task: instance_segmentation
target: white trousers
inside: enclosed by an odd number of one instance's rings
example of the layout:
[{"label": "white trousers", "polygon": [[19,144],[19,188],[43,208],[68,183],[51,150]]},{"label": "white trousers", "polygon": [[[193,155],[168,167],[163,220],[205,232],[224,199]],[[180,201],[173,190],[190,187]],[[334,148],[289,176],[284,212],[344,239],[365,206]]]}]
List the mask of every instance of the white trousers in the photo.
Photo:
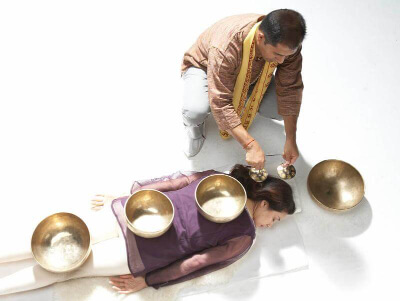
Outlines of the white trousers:
[{"label": "white trousers", "polygon": [[[193,67],[191,67],[183,74],[182,78],[184,83],[183,101],[182,112],[183,121],[186,126],[195,126],[203,123],[210,113],[211,112],[209,103],[207,73],[201,69]],[[283,120],[282,116],[278,114],[277,98],[276,91],[275,79],[273,75],[270,84],[262,99],[259,109],[259,114],[265,117],[278,120]],[[249,86],[249,97],[255,85]],[[194,133],[194,137],[202,135],[200,133]]]},{"label": "white trousers", "polygon": [[91,212],[81,217],[87,225],[91,234],[92,240],[92,252],[84,264],[78,269],[74,271],[65,273],[53,273],[45,270],[33,260],[30,248],[30,237],[24,236],[15,237],[15,243],[9,245],[7,248],[0,248],[0,271],[6,271],[4,276],[0,278],[0,295],[8,294],[40,288],[54,283],[77,278],[96,276],[108,276],[130,274],[128,266],[125,241],[117,221],[112,212],[110,205],[97,212]]}]

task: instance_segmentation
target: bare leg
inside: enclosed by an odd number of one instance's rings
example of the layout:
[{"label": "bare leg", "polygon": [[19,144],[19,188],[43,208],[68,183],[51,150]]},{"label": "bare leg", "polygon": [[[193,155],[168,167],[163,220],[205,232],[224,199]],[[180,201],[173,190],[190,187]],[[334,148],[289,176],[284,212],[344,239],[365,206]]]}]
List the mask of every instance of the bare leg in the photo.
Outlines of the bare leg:
[{"label": "bare leg", "polygon": [[123,238],[114,238],[100,242],[92,247],[92,253],[82,267],[75,271],[67,273],[52,273],[45,270],[35,263],[10,275],[4,277],[0,279],[0,295],[8,294],[35,289],[59,282],[71,279],[94,276],[109,276],[126,274],[130,273],[127,262],[127,258],[125,242]]}]

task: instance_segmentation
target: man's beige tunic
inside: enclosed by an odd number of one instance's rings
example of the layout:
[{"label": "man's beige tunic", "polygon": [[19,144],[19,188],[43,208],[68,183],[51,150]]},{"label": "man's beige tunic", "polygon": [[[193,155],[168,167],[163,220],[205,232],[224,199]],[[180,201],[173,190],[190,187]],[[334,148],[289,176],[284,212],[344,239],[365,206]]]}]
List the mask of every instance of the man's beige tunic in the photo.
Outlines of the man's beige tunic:
[{"label": "man's beige tunic", "polygon": [[[234,109],[232,102],[235,83],[240,70],[242,58],[242,48],[243,42],[253,25],[262,20],[264,16],[257,14],[245,14],[228,17],[218,22],[203,32],[192,47],[185,53],[182,65],[182,72],[186,71],[189,67],[201,68],[207,72],[209,99],[212,112],[220,130],[224,130],[233,129],[241,123],[240,119]],[[286,58],[284,62],[278,65],[275,76],[278,105],[278,113],[283,116],[293,115],[298,116],[300,109],[302,97],[303,85],[301,74],[302,63],[301,46],[295,54]],[[260,74],[265,63],[263,59],[255,59],[253,63],[251,80],[251,84],[255,82]]]}]

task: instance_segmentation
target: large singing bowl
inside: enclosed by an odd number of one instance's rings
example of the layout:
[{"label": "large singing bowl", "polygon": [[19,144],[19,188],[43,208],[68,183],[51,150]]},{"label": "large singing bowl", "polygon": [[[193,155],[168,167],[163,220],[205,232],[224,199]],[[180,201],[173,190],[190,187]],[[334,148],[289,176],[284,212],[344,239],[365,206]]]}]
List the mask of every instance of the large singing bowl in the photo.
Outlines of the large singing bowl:
[{"label": "large singing bowl", "polygon": [[129,229],[136,235],[146,238],[151,238],[158,237],[165,233],[171,227],[174,216],[174,207],[170,199],[166,195],[159,191],[150,189],[145,189],[138,191],[129,197],[125,204],[125,218]]},{"label": "large singing bowl", "polygon": [[343,211],[355,207],[362,199],[364,195],[364,182],[360,173],[351,165],[343,161],[331,159],[333,160],[324,160],[313,167],[308,176],[307,184],[309,192],[314,201],[315,201],[324,208],[334,211]]},{"label": "large singing bowl", "polygon": [[213,222],[220,223],[225,223],[233,220],[241,214],[245,207],[247,197],[245,189],[240,182],[231,176],[218,174],[219,175],[210,175],[199,182],[195,192],[196,204],[199,211],[205,218]]},{"label": "large singing bowl", "polygon": [[76,269],[82,265],[88,257],[91,251],[91,238],[88,228],[84,222],[74,214],[61,212],[51,215],[40,222],[34,231],[31,241],[31,248],[33,256],[38,263],[45,269],[49,271],[58,273],[71,271]]}]

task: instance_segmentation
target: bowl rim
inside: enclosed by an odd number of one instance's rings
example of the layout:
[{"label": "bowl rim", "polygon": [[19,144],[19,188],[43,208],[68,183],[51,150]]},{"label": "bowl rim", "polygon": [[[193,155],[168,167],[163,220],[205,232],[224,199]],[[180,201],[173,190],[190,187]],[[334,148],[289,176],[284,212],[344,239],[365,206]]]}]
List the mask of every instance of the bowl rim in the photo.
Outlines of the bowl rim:
[{"label": "bowl rim", "polygon": [[[153,237],[158,237],[158,234],[163,234],[169,229],[173,222],[175,215],[175,207],[172,202],[170,198],[164,193],[163,192],[156,189],[152,189],[148,188],[150,189],[141,189],[135,192],[129,196],[124,205],[124,212],[125,220],[129,226],[128,227],[134,234],[142,237],[144,237],[130,229],[131,228],[136,230],[136,231],[145,233],[151,235],[156,235]],[[144,191],[154,191],[161,194],[167,198],[172,207],[172,215],[170,220],[168,224],[164,229],[156,231],[150,231],[152,232],[147,231],[143,231],[134,227],[132,223],[129,220],[126,213],[127,205],[130,199],[135,195]]]},{"label": "bowl rim", "polygon": [[[82,266],[85,262],[89,256],[91,252],[92,240],[92,238],[88,225],[84,222],[82,218],[81,218],[75,214],[68,212],[63,212],[65,211],[61,212],[54,213],[46,217],[39,222],[32,233],[31,240],[31,253],[36,262],[44,269],[51,272],[56,273],[62,273],[74,271],[76,269]],[[61,215],[69,215],[74,217],[81,221],[86,227],[87,230],[89,235],[89,242],[87,250],[85,254],[80,261],[71,267],[66,269],[58,270],[54,270],[50,268],[45,266],[40,262],[36,256],[34,251],[33,250],[33,238],[39,226],[47,220],[47,219],[56,215]]]},{"label": "bowl rim", "polygon": [[[228,219],[230,220],[225,222],[227,222],[231,221],[240,215],[243,211],[246,206],[247,200],[247,193],[242,183],[235,178],[227,174],[223,173],[219,174],[213,174],[206,177],[201,180],[197,185],[195,191],[195,199],[197,207],[201,212],[207,215],[209,215],[215,218],[219,218],[213,216],[205,211],[201,206],[198,201],[197,196],[197,192],[199,187],[202,182],[211,177],[221,176],[230,178],[237,182],[243,190],[244,192],[245,201],[244,201],[243,205],[238,212],[230,216],[223,217],[223,219]],[[208,219],[207,217],[203,215],[204,217]],[[214,222],[216,221],[211,221]]]},{"label": "bowl rim", "polygon": [[[365,182],[359,170],[349,163],[345,161],[338,159],[326,159],[321,161],[314,165],[308,174],[307,179],[307,189],[312,199],[319,205],[323,208],[333,212],[343,212],[352,209],[361,203],[365,195]],[[310,175],[314,168],[319,165],[326,162],[336,162],[334,161],[346,164],[353,168],[359,175],[361,179],[363,187],[363,192],[362,196],[358,202],[354,205],[350,207],[342,209],[341,209],[330,207],[324,204],[319,200],[316,198],[311,189],[310,184]]]}]

